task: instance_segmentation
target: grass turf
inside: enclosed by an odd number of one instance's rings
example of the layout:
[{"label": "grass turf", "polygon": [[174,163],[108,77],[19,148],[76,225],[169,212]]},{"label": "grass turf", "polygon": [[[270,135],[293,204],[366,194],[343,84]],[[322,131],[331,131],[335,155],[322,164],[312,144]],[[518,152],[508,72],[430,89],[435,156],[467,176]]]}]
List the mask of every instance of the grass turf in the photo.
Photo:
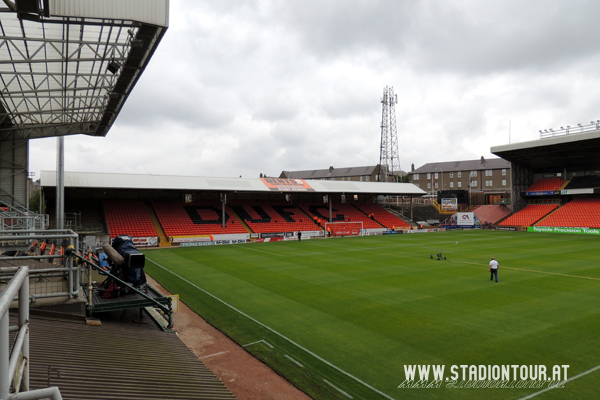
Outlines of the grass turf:
[{"label": "grass turf", "polygon": [[[596,237],[578,235],[488,231],[457,231],[438,233],[284,242],[146,251],[146,271],[200,315],[316,399],[480,399],[519,399],[541,389],[449,389],[444,382],[440,388],[424,389],[397,388],[405,379],[405,365],[445,365],[444,377],[450,377],[451,365],[546,365],[550,376],[553,365],[570,365],[567,376],[571,377],[600,365],[600,350],[596,344],[600,323],[600,271]],[[597,398],[600,370],[566,384],[564,388],[541,393],[536,399]],[[500,262],[499,283],[490,282],[487,264],[492,255]],[[428,258],[441,251],[447,259],[442,261]]]}]

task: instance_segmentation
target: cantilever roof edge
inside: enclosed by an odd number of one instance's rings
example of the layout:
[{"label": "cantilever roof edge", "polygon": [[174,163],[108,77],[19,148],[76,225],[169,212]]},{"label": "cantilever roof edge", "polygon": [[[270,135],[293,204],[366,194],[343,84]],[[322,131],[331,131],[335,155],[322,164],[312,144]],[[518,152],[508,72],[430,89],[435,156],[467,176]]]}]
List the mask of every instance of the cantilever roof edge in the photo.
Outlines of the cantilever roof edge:
[{"label": "cantilever roof edge", "polygon": [[596,130],[591,132],[579,133],[574,133],[569,135],[565,135],[522,142],[493,146],[489,149],[492,154],[499,155],[498,153],[502,153],[516,150],[520,150],[567,144],[568,143],[579,142],[592,139],[600,139],[600,130]]},{"label": "cantilever roof edge", "polygon": [[[313,192],[328,194],[338,193],[353,194],[368,194],[420,196],[427,193],[411,183],[336,181],[332,180],[292,180],[296,183],[303,182],[302,187],[291,187],[284,182],[290,180],[275,178],[228,178],[139,174],[101,173],[75,172],[65,172],[64,177],[65,188],[73,187],[80,188],[131,189],[195,190],[235,192]],[[56,187],[56,171],[41,171],[40,180],[41,187]],[[270,184],[266,180],[274,183]]]},{"label": "cantilever roof edge", "polygon": [[167,30],[169,17],[169,0],[46,0],[42,2],[27,0],[17,0],[5,3],[10,7],[0,9],[0,45],[0,141],[16,138],[25,139],[81,134],[105,137]]}]

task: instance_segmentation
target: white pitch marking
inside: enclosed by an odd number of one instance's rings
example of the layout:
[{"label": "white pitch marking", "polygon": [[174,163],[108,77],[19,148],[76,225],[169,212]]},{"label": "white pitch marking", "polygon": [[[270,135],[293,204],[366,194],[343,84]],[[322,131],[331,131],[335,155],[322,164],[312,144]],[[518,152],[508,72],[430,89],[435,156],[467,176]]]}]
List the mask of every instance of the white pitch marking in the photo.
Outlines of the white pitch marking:
[{"label": "white pitch marking", "polygon": [[390,400],[395,400],[394,398],[386,394],[365,382],[340,368],[297,343],[291,339],[259,321],[221,299],[209,292],[193,283],[147,257],[145,258],[161,268],[201,291],[235,311],[261,326],[292,344],[343,374],[347,376],[384,397]]},{"label": "white pitch marking", "polygon": [[224,352],[220,352],[204,356],[198,358],[201,359],[202,359],[210,357],[219,355],[224,354],[229,352],[227,351],[222,351]]},{"label": "white pitch marking", "polygon": [[334,250],[327,252],[317,252],[301,253],[279,254],[257,249],[253,248],[248,244],[242,245],[231,245],[236,247],[240,247],[267,254],[282,257],[288,257],[292,256],[296,257],[305,256],[312,256],[325,254],[338,253],[344,253],[357,251],[372,250],[376,250],[393,248],[408,247],[424,247],[419,245],[407,243],[408,244],[399,244],[387,246],[368,247],[349,249],[338,250]]},{"label": "white pitch marking", "polygon": [[286,354],[284,354],[284,358],[285,357],[297,365],[302,368],[304,368],[302,364],[293,358]]},{"label": "white pitch marking", "polygon": [[241,346],[244,347],[251,346],[251,345],[263,342],[265,344],[271,348],[273,348],[275,347],[266,341],[267,340],[262,339],[264,340],[260,340]]},{"label": "white pitch marking", "polygon": [[330,382],[324,379],[323,380],[324,382],[332,387],[336,390],[338,391],[345,396],[351,399],[353,399],[353,397],[349,394],[338,387]]},{"label": "white pitch marking", "polygon": [[[248,244],[247,244],[242,248],[247,249],[248,249],[259,252],[264,253],[275,256],[286,256],[286,255],[274,253],[258,249],[253,248],[248,246]],[[232,246],[237,247],[241,247],[241,245],[235,245],[235,244]]]},{"label": "white pitch marking", "polygon": [[[600,369],[600,365],[597,366],[592,368],[579,374],[572,377],[566,380],[565,383],[575,380],[581,377]],[[555,389],[555,387],[549,387],[544,389],[527,396],[519,399],[520,400],[527,400],[536,397],[541,394],[551,390]]]}]

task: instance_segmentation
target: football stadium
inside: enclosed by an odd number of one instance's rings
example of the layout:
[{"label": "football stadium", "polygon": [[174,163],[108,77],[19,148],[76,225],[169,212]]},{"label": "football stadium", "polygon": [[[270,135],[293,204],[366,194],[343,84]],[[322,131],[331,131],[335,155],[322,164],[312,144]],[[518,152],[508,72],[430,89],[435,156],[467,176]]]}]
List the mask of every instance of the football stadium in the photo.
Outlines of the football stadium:
[{"label": "football stadium", "polygon": [[[112,0],[104,10],[79,1],[50,0],[42,2],[16,0],[0,15],[2,74],[0,142],[0,399],[248,399],[269,398],[356,399],[593,399],[599,396],[600,266],[597,248],[600,232],[600,127],[597,123],[540,135],[539,140],[491,146],[491,153],[510,163],[507,192],[481,204],[477,193],[444,190],[432,195],[413,183],[299,178],[235,178],[113,173],[65,172],[59,161],[56,171],[41,171],[39,214],[28,209],[27,159],[29,139],[77,134],[106,136],[168,27],[168,0],[153,0],[143,14]],[[207,355],[201,348],[203,331],[184,332],[183,308],[202,318],[227,345],[213,345]],[[281,378],[298,396],[239,387],[246,373],[257,387]],[[249,365],[236,376],[229,375],[218,359],[227,357],[233,365]],[[490,180],[502,170],[481,169]],[[259,367],[269,371],[268,377],[254,373]]]}]

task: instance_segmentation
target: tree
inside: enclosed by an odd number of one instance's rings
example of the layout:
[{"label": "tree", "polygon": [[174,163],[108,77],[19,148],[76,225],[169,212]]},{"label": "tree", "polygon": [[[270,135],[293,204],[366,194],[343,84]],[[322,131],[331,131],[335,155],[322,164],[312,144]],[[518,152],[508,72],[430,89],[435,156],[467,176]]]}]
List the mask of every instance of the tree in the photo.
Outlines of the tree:
[{"label": "tree", "polygon": [[36,190],[33,194],[29,200],[29,209],[34,212],[40,214],[42,213],[41,206],[41,190]]}]

